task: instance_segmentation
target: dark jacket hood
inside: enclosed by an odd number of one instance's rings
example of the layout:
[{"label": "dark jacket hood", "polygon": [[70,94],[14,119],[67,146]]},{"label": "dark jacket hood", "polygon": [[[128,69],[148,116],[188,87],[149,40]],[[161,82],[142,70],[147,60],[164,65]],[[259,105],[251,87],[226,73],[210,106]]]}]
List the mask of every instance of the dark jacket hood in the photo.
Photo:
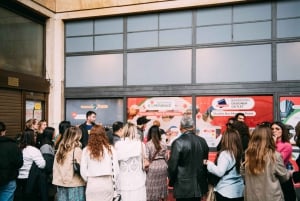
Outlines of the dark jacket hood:
[{"label": "dark jacket hood", "polygon": [[16,142],[16,141],[8,137],[4,136],[0,136],[0,143],[5,142]]}]

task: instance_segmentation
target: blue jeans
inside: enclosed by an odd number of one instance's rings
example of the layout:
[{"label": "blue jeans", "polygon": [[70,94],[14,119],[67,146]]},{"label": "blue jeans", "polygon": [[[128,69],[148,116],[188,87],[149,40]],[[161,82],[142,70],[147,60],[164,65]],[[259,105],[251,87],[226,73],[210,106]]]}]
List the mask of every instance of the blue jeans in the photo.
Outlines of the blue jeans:
[{"label": "blue jeans", "polygon": [[8,184],[0,186],[0,200],[3,201],[13,201],[14,197],[14,193],[16,188],[16,182],[17,181],[13,180],[8,183]]}]

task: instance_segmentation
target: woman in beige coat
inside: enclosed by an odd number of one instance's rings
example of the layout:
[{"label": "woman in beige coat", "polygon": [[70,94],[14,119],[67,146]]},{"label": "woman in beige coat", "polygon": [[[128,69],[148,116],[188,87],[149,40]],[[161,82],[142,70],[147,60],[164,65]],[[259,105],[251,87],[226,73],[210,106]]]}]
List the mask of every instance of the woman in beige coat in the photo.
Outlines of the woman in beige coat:
[{"label": "woman in beige coat", "polygon": [[290,178],[291,174],[287,170],[284,165],[283,160],[280,154],[276,150],[275,143],[272,137],[272,130],[268,127],[259,127],[254,130],[249,143],[248,148],[246,151],[245,160],[244,166],[243,166],[241,171],[244,176],[245,180],[245,195],[244,197],[245,201],[284,201],[284,197],[281,188],[280,183],[286,181]]},{"label": "woman in beige coat", "polygon": [[60,144],[57,152],[55,156],[53,167],[53,179],[52,183],[57,186],[57,201],[85,201],[85,183],[81,176],[75,173],[73,169],[73,153],[74,155],[74,159],[80,164],[82,152],[81,148],[80,139],[82,134],[80,128],[75,127],[71,125],[65,132],[62,140]]}]

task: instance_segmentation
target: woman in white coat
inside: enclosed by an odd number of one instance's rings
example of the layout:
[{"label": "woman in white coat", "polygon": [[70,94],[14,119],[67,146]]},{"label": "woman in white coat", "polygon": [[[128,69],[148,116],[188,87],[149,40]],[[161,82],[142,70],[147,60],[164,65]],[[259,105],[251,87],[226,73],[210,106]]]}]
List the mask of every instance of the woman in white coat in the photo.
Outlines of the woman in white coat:
[{"label": "woman in white coat", "polygon": [[[33,165],[35,164],[38,168],[42,169],[45,167],[46,163],[44,159],[40,150],[35,147],[35,142],[36,144],[34,131],[30,129],[28,129],[22,133],[20,141],[20,147],[22,151],[23,157],[23,166],[19,169],[19,173],[17,181],[17,187],[16,191],[15,200],[19,201],[20,200],[33,200],[33,201],[38,199],[37,196],[38,192],[35,187],[39,187],[41,186],[36,186],[35,179],[34,180],[32,175],[30,178],[30,171]],[[38,171],[34,173],[38,174]]]},{"label": "woman in white coat", "polygon": [[141,141],[137,132],[137,129],[135,125],[131,123],[127,123],[123,129],[123,136],[120,141],[115,144],[115,146],[117,153],[120,168],[119,179],[119,189],[122,197],[122,201],[146,201],[146,189],[145,185],[146,179],[146,174],[142,167],[143,165],[142,161],[144,156],[145,150],[145,145]]},{"label": "woman in white coat", "polygon": [[109,143],[104,127],[100,125],[94,125],[90,131],[89,139],[87,146],[83,150],[81,162],[81,167],[80,172],[83,179],[87,182],[86,195],[86,201],[109,201],[113,200],[114,190],[114,183],[117,179],[119,168],[116,154],[113,147]]}]

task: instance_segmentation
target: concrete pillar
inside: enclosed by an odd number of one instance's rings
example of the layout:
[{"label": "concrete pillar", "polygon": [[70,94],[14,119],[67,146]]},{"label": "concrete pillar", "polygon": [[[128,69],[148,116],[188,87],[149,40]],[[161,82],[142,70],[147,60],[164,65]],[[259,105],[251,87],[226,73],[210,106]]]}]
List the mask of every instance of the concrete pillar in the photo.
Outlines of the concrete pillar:
[{"label": "concrete pillar", "polygon": [[49,126],[56,128],[56,133],[58,133],[58,128],[59,122],[63,120],[64,116],[64,24],[62,20],[58,19],[54,16],[54,17],[49,18],[46,24],[46,75],[47,79],[49,79],[51,84],[49,96],[48,121]]}]

